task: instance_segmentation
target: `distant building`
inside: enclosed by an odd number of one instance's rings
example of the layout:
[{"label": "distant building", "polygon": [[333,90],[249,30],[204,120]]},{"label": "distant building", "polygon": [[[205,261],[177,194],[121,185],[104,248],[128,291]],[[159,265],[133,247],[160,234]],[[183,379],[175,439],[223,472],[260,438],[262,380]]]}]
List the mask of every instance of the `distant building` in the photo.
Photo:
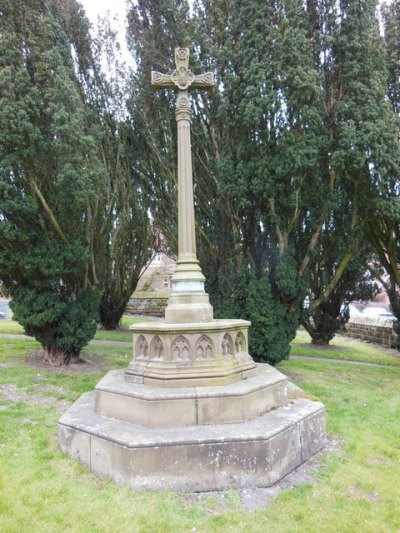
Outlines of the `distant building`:
[{"label": "distant building", "polygon": [[172,277],[175,270],[176,261],[162,252],[157,252],[148,267],[144,270],[140,279],[135,293],[142,292],[170,292],[172,288]]},{"label": "distant building", "polygon": [[169,294],[172,289],[172,277],[174,273],[176,264],[175,260],[162,252],[157,252],[148,267],[144,269],[136,289],[129,301],[126,308],[127,313],[140,316],[149,316],[160,317],[164,316],[165,307],[167,306]]}]

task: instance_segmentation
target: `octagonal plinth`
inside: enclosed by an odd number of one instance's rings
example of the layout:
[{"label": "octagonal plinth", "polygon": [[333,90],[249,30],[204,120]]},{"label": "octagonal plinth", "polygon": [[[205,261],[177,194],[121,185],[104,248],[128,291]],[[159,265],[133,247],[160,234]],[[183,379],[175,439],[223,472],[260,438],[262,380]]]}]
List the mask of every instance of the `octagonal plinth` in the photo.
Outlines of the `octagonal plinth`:
[{"label": "octagonal plinth", "polygon": [[165,322],[137,324],[130,327],[134,334],[133,345],[134,357],[126,372],[126,380],[131,382],[159,387],[189,387],[223,385],[236,382],[254,375],[256,368],[254,361],[248,353],[248,329],[250,322],[243,320],[214,320],[210,322],[169,324]]},{"label": "octagonal plinth", "polygon": [[288,403],[288,380],[284,375],[272,367],[267,367],[249,379],[223,386],[175,388],[161,388],[126,382],[123,370],[110,371],[96,386],[95,412],[99,414],[146,427],[171,427],[245,422]]},{"label": "octagonal plinth", "polygon": [[323,446],[325,438],[325,417],[323,404],[302,398],[297,399],[285,406],[247,422],[234,424],[160,428],[146,428],[99,415],[94,410],[94,393],[86,393],[62,417],[59,424],[58,439],[61,450],[83,463],[96,475],[136,489],[205,491],[247,487],[266,487],[271,486],[318,451]]}]

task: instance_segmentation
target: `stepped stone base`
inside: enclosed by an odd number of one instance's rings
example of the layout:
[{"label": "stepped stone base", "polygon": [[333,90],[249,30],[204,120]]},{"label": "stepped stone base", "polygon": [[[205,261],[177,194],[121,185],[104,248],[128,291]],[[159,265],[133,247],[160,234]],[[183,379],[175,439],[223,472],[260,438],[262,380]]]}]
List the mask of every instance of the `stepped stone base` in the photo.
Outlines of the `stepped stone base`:
[{"label": "stepped stone base", "polygon": [[[134,384],[125,384],[121,393],[124,399],[121,405],[129,404],[120,411],[118,404],[113,407],[106,387],[112,388],[122,378],[120,373],[111,372],[98,386],[96,391],[84,395],[64,414],[59,423],[58,441],[61,449],[88,467],[97,476],[130,486],[135,489],[204,491],[246,487],[266,487],[272,485],[314,454],[323,446],[325,435],[325,420],[324,405],[301,397],[301,390],[284,380],[259,389],[268,397],[273,398],[271,388],[284,386],[276,396],[276,408],[271,411],[267,400],[262,410],[267,409],[266,413],[259,416],[255,409],[251,412],[252,419],[233,423],[192,424],[190,419],[184,422],[190,425],[179,425],[177,419],[171,420],[175,425],[166,424],[167,427],[145,427],[128,420],[133,416],[138,421],[141,414],[132,415],[134,410],[139,412],[143,406],[129,405],[130,398],[139,399],[138,389],[132,395],[124,388]],[[241,396],[238,390],[225,391],[241,413],[238,419],[247,419],[242,408],[247,402],[243,399],[257,391],[256,378],[251,378],[253,382]],[[213,416],[217,420],[226,419],[220,409],[218,390],[210,395],[216,407]],[[141,386],[147,390],[146,402],[157,402],[151,387]],[[227,419],[235,420],[235,407],[229,412],[229,401],[225,412]],[[168,402],[174,399],[165,397],[167,407],[164,412],[166,419],[170,416]],[[175,390],[176,398],[184,399],[185,390]],[[162,417],[162,408],[152,422],[156,426]],[[198,390],[199,398],[207,399],[207,391]],[[268,374],[268,368],[257,376],[264,380]],[[242,384],[237,383],[224,388],[228,389]],[[190,401],[196,403],[195,399],[189,395]],[[106,417],[102,412],[104,408],[108,412]],[[147,414],[153,411],[148,407]],[[279,405],[284,400],[285,405]]]},{"label": "stepped stone base", "polygon": [[267,367],[254,376],[229,385],[205,387],[167,388],[149,386],[126,382],[123,370],[110,371],[96,386],[95,412],[101,415],[148,427],[170,427],[245,422],[289,402],[289,385],[287,377],[272,367]]}]

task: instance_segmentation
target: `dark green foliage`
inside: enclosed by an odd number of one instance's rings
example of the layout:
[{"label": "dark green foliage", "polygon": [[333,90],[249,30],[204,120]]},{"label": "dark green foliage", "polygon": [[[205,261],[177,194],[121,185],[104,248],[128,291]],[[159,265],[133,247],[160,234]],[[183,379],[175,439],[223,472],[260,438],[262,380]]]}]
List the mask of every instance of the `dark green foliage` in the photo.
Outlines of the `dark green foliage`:
[{"label": "dark green foliage", "polygon": [[[324,277],[317,300],[324,306],[329,299],[342,300],[346,292],[338,287],[354,254],[358,255],[361,239],[360,204],[371,180],[371,169],[379,166],[386,180],[382,146],[393,147],[393,130],[385,128],[391,116],[385,98],[382,48],[373,2],[302,2],[295,0],[264,3],[199,0],[195,5],[192,21],[185,20],[185,3],[177,4],[179,15],[169,27],[167,37],[157,30],[162,21],[170,20],[174,7],[171,2],[161,3],[149,0],[131,9],[131,46],[139,59],[138,81],[146,85],[151,68],[166,70],[175,45],[184,45],[188,29],[192,28],[192,69],[215,71],[217,91],[212,95],[193,92],[193,139],[196,217],[200,237],[198,251],[216,314],[246,318],[252,315],[257,324],[270,324],[255,328],[257,334],[251,340],[250,352],[271,360],[286,357],[290,339],[300,318],[300,308],[320,256],[335,258]],[[153,134],[146,166],[147,171],[174,202],[174,176],[159,163],[170,159],[175,150],[174,127],[171,96],[149,95],[143,105],[150,119],[147,124]],[[236,304],[235,287],[245,270],[248,279],[257,280],[258,291],[250,291],[250,281],[244,284],[245,301]],[[324,232],[332,233],[334,243],[344,239],[340,227],[347,227],[344,244],[331,250],[331,242],[323,238]],[[277,323],[282,344],[278,350],[272,341]],[[268,307],[255,297],[264,291],[268,296]],[[340,313],[341,304],[336,303],[335,317]],[[169,106],[167,114],[161,105]]]},{"label": "dark green foliage", "polygon": [[[149,209],[152,204],[150,192],[151,188],[148,178],[142,172],[138,161],[146,154],[139,133],[129,116],[127,105],[131,93],[136,91],[135,83],[131,78],[131,71],[121,59],[118,40],[109,20],[105,19],[98,25],[97,38],[93,41],[82,29],[78,34],[75,27],[74,40],[80,61],[79,66],[80,84],[86,96],[87,105],[92,111],[91,119],[96,127],[97,148],[103,164],[104,172],[101,201],[95,214],[97,218],[94,231],[101,236],[102,249],[96,264],[98,281],[101,288],[100,313],[100,325],[107,329],[113,329],[117,327],[130,297],[136,288],[142,269],[150,259],[154,243],[154,232],[149,219]],[[105,63],[108,65],[107,73],[103,72],[101,65]]]},{"label": "dark green foliage", "polygon": [[86,267],[87,253],[82,243],[77,239],[66,244],[56,239],[47,239],[43,234],[40,222],[41,212],[29,196],[23,197],[11,186],[3,182],[0,186],[0,209],[3,219],[0,228],[0,239],[4,247],[0,255],[0,270],[3,283],[8,295],[12,297],[11,306],[15,319],[21,323],[27,334],[36,338],[42,345],[45,350],[47,360],[52,364],[68,364],[72,358],[76,358],[81,350],[94,335],[98,320],[99,292],[83,285],[80,278]]},{"label": "dark green foliage", "polygon": [[271,287],[265,273],[257,278],[254,272],[248,269],[242,269],[239,273],[231,272],[229,276],[223,276],[214,290],[208,285],[216,318],[242,318],[250,321],[252,325],[249,331],[249,341],[250,351],[255,360],[275,364],[289,355],[289,343],[295,335],[299,318],[296,314],[288,314],[286,306],[282,303],[278,304],[273,300]]},{"label": "dark green foliage", "polygon": [[98,199],[99,183],[102,173],[82,96],[76,81],[68,39],[62,28],[62,6],[57,2],[50,4],[38,0],[27,2],[3,0],[1,5],[0,26],[2,38],[0,42],[0,121],[2,125],[0,136],[0,274],[5,291],[12,297],[12,308],[28,333],[34,335],[46,350],[47,358],[54,364],[65,363],[78,354],[82,348],[94,335],[98,314],[98,298],[95,270],[96,241],[91,237],[89,229],[92,210]]},{"label": "dark green foliage", "polygon": [[174,47],[189,45],[191,29],[188,0],[144,0],[139,2],[129,1],[127,36],[128,45],[136,63],[137,67],[130,80],[130,86],[128,108],[130,126],[135,130],[137,153],[135,169],[145,180],[147,185],[147,197],[154,220],[154,226],[165,238],[165,245],[173,253],[177,253],[177,212],[176,169],[176,123],[174,113],[175,96],[172,91],[153,91],[150,85],[150,74],[152,70],[165,72],[174,70]]},{"label": "dark green foliage", "polygon": [[392,312],[396,318],[394,328],[397,335],[397,346],[400,350],[400,158],[398,133],[400,126],[399,120],[400,100],[400,83],[399,79],[400,67],[400,3],[396,0],[382,8],[387,71],[388,72],[386,92],[393,112],[391,121],[386,120],[386,131],[393,136],[389,144],[386,139],[381,153],[385,156],[383,169],[387,171],[383,174],[382,167],[376,170],[369,192],[369,201],[366,212],[365,221],[365,235],[374,248],[377,257],[386,274],[382,277],[376,269],[372,269],[380,280],[388,295]]},{"label": "dark green foliage", "polygon": [[[100,321],[105,328],[116,328],[138,280],[142,267],[150,257],[153,235],[149,222],[146,184],[137,171],[135,152],[138,148],[131,125],[125,116],[126,86],[125,74],[115,51],[119,47],[108,24],[104,22],[97,40],[91,40],[88,22],[79,4],[75,2],[32,0],[28,2],[2,0],[0,12],[1,35],[0,90],[1,107],[0,162],[2,202],[0,206],[0,275],[5,291],[12,297],[16,316],[30,333],[40,341],[52,362],[68,362],[93,336],[100,309]],[[100,69],[101,58],[105,56],[114,69],[105,76]]]},{"label": "dark green foliage", "polygon": [[51,286],[47,277],[46,288],[34,287],[19,287],[12,291],[12,301],[10,306],[14,314],[14,318],[23,326],[26,334],[35,338],[46,349],[46,360],[53,364],[67,364],[79,357],[81,350],[93,337],[96,331],[98,321],[99,293],[89,288],[81,289],[71,294],[69,290],[56,283]]},{"label": "dark green foliage", "polygon": [[213,301],[215,291],[223,300],[222,309],[229,307],[229,292],[223,289],[230,271],[250,270],[246,305],[237,306],[236,317],[251,318],[254,323],[250,331],[250,352],[257,357],[274,363],[286,357],[299,320],[299,307],[306,285],[305,279],[312,252],[329,199],[329,182],[320,167],[322,151],[327,142],[323,119],[322,101],[319,92],[319,75],[313,60],[312,48],[307,40],[307,17],[301,2],[264,3],[198,2],[197,15],[198,37],[201,43],[201,59],[206,61],[209,53],[213,58],[212,69],[216,72],[218,92],[209,100],[198,107],[209,111],[197,117],[197,129],[202,132],[202,122],[206,122],[208,130],[195,147],[197,158],[195,168],[198,184],[196,192],[198,198],[205,174],[197,161],[207,160],[210,175],[206,186],[222,199],[205,208],[199,200],[198,217],[206,239],[199,245],[199,255],[207,277],[214,271],[219,274],[209,289]]},{"label": "dark green foliage", "polygon": [[339,4],[333,1],[322,4],[320,12],[323,29],[318,42],[322,42],[320,60],[324,78],[325,107],[330,140],[329,154],[325,160],[330,169],[330,176],[335,185],[335,192],[329,216],[324,224],[314,258],[314,268],[310,271],[308,279],[310,307],[305,310],[302,322],[315,343],[328,343],[335,331],[349,318],[345,306],[354,298],[360,298],[359,290],[366,290],[368,299],[376,291],[365,276],[366,265],[371,261],[373,249],[366,247],[363,242],[365,231],[369,234],[377,229],[373,206],[376,186],[385,188],[398,164],[398,143],[396,137],[396,118],[387,102],[386,75],[383,41],[379,34],[378,22],[375,11],[377,3],[368,0],[361,2],[350,0]]},{"label": "dark green foliage", "polygon": [[248,284],[245,312],[246,318],[251,321],[252,325],[249,331],[249,342],[251,349],[251,353],[256,360],[275,364],[289,356],[289,344],[294,337],[298,326],[299,317],[297,312],[293,313],[287,313],[287,306],[283,303],[274,301],[273,294],[267,281],[264,278],[258,279],[251,277]]}]

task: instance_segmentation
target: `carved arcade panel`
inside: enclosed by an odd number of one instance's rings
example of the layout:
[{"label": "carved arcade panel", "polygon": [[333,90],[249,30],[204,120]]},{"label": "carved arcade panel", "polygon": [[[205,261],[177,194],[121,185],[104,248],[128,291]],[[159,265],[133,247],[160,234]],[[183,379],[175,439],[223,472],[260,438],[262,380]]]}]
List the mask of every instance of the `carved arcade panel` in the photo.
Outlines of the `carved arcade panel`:
[{"label": "carved arcade panel", "polygon": [[148,343],[146,339],[143,335],[139,335],[139,336],[136,341],[135,348],[135,359],[146,359],[148,356]]},{"label": "carved arcade panel", "polygon": [[172,358],[176,360],[184,360],[190,358],[190,346],[188,341],[182,334],[173,341],[171,349]]},{"label": "carved arcade panel", "polygon": [[150,351],[151,358],[159,359],[163,359],[165,356],[165,352],[164,345],[161,339],[157,334],[152,340],[151,342]]},{"label": "carved arcade panel", "polygon": [[195,350],[196,358],[203,359],[212,358],[213,356],[213,345],[211,339],[206,335],[202,335],[197,341]]},{"label": "carved arcade panel", "polygon": [[232,337],[227,333],[226,333],[223,338],[221,344],[222,354],[224,357],[228,357],[229,355],[233,355],[233,344]]},{"label": "carved arcade panel", "polygon": [[240,331],[239,331],[236,337],[235,342],[235,349],[236,353],[242,352],[246,352],[247,351],[246,340],[244,334]]}]

